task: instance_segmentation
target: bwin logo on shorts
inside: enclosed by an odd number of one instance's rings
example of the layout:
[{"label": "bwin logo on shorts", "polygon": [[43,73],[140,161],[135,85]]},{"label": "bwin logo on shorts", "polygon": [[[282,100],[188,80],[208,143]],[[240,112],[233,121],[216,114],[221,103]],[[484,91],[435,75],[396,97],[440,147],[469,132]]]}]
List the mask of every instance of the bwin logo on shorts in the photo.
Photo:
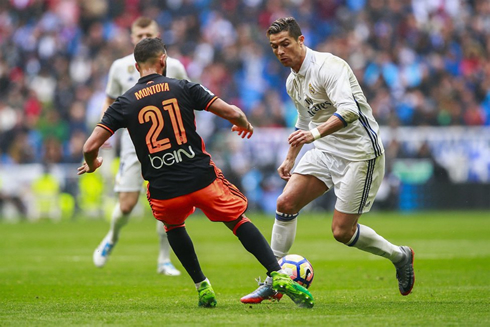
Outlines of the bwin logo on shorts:
[{"label": "bwin logo on shorts", "polygon": [[190,145],[189,147],[189,153],[184,149],[175,150],[171,152],[166,153],[160,156],[154,156],[148,155],[151,163],[152,167],[156,169],[162,169],[163,165],[167,166],[171,166],[178,163],[182,162],[186,158],[184,157],[191,158],[195,158],[195,153]]}]

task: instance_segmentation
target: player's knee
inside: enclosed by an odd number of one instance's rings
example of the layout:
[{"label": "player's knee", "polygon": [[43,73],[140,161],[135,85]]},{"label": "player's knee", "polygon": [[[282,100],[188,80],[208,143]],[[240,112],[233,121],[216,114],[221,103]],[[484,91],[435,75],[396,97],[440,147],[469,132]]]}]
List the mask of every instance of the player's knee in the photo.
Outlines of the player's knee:
[{"label": "player's knee", "polygon": [[237,219],[232,221],[226,222],[223,223],[236,235],[236,232],[238,228],[242,225],[247,222],[250,222],[250,219],[244,215],[242,215]]},{"label": "player's knee", "polygon": [[282,196],[281,194],[277,200],[277,211],[282,213],[289,214],[293,214],[298,213],[301,208],[298,207],[294,201],[283,194]]},{"label": "player's knee", "polygon": [[123,192],[119,193],[119,204],[121,212],[126,215],[131,213],[136,205],[138,201],[139,197],[139,192]]},{"label": "player's knee", "polygon": [[135,204],[134,204],[130,202],[122,202],[124,203],[120,203],[120,208],[121,212],[125,215],[130,214],[134,208]]}]

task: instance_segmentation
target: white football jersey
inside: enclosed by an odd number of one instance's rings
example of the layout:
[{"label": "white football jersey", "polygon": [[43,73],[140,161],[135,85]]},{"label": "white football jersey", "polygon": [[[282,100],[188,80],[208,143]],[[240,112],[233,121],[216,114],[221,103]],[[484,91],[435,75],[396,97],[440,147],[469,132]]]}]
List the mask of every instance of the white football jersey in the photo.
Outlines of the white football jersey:
[{"label": "white football jersey", "polygon": [[302,130],[310,130],[319,126],[339,111],[351,114],[358,118],[337,132],[314,141],[314,146],[320,150],[353,161],[362,161],[372,159],[381,155],[384,150],[379,134],[379,126],[373,116],[372,111],[350,66],[342,59],[329,53],[318,52],[307,48],[305,58],[298,73],[291,71],[286,83],[287,92],[293,101],[298,111],[298,119],[295,127]]},{"label": "white football jersey", "polygon": [[[106,95],[111,98],[115,99],[124,93],[136,84],[140,77],[139,73],[136,69],[134,55],[132,54],[114,61],[110,68],[106,90]],[[176,59],[167,57],[167,71],[166,76],[171,78],[180,79],[189,79],[182,63]],[[125,128],[121,136],[121,157],[124,157],[129,154],[137,155],[128,132]]]}]

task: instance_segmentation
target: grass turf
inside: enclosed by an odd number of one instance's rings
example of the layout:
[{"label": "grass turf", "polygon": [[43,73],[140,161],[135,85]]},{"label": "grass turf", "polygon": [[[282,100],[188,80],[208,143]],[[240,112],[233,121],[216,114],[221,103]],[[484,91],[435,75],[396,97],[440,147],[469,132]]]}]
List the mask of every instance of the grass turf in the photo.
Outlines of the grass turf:
[{"label": "grass turf", "polygon": [[[395,244],[410,245],[415,251],[416,284],[413,293],[405,298],[399,294],[393,265],[386,260],[345,246],[334,241],[330,231],[330,214],[302,214],[299,219],[296,241],[291,252],[305,255],[314,265],[315,275],[311,289],[317,303],[312,310],[298,308],[287,298],[275,303],[268,302],[257,305],[243,305],[238,299],[256,288],[255,277],[265,276],[264,270],[223,224],[213,223],[199,215],[190,217],[187,224],[203,269],[217,293],[218,305],[215,309],[197,308],[197,291],[185,271],[179,278],[156,275],[157,241],[154,218],[134,219],[123,230],[120,241],[106,267],[97,270],[92,263],[92,253],[108,229],[108,222],[84,219],[55,223],[48,221],[14,224],[0,223],[0,326],[15,326],[123,325],[130,326],[160,325],[197,326],[264,326],[287,325],[324,326],[331,325],[354,326],[490,326],[490,214],[486,212],[427,213],[407,214],[397,213],[371,213],[363,216],[361,221]],[[273,220],[269,217],[250,214],[252,220],[269,240]],[[183,269],[174,257],[176,267]]]}]

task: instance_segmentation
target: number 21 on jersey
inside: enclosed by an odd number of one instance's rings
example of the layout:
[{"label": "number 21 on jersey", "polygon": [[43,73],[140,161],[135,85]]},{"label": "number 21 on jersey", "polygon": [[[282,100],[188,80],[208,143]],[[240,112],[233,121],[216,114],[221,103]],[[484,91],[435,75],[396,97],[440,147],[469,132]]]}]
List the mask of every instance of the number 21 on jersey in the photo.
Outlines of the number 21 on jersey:
[{"label": "number 21 on jersey", "polygon": [[[146,143],[150,154],[166,150],[172,147],[171,143],[169,138],[158,139],[159,136],[163,129],[165,124],[162,112],[155,106],[146,106],[139,111],[138,118],[140,125],[151,121],[151,126],[146,136]],[[179,106],[176,97],[168,100],[163,101],[162,104],[163,109],[169,113],[171,123],[178,145],[187,143],[187,137],[185,131]]]}]

